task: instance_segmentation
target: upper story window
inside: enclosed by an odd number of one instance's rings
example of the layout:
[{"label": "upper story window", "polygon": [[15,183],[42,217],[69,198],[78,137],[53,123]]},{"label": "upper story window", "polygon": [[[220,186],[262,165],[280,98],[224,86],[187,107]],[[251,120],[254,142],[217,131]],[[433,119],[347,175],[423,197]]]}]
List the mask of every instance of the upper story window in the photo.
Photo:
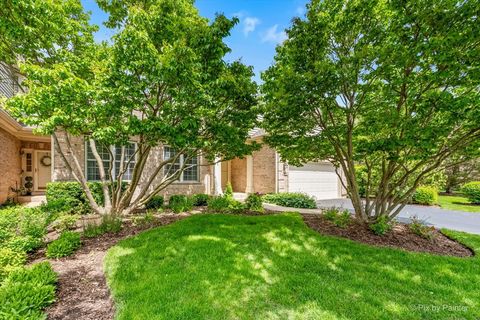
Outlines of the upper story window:
[{"label": "upper story window", "polygon": [[[178,181],[181,182],[199,182],[199,165],[198,156],[191,159],[188,159],[181,153],[174,163],[167,164],[164,169],[164,175],[172,175],[181,168],[185,166],[184,170],[181,174]],[[177,151],[171,147],[165,146],[164,149],[164,160],[169,159],[174,157],[178,155]]]},{"label": "upper story window", "polygon": [[[112,146],[108,147],[98,144],[96,145],[97,151],[102,160],[106,176],[110,171],[110,159],[112,153],[115,158],[113,165],[113,180],[120,174],[122,147],[120,146]],[[125,172],[123,176],[123,180],[128,181],[132,180],[133,171],[136,161],[136,156],[134,156],[136,149],[136,143],[132,142],[125,146],[124,163],[124,168]],[[90,143],[86,140],[86,172],[87,180],[92,181],[97,181],[101,180],[98,165],[94,155],[90,147]],[[127,162],[131,159],[130,163]]]}]

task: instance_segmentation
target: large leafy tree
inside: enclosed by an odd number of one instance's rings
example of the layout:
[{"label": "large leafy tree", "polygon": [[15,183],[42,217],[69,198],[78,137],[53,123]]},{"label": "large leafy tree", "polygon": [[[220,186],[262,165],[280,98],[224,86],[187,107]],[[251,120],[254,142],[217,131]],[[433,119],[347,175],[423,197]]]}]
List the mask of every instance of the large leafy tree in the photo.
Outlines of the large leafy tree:
[{"label": "large leafy tree", "polygon": [[8,70],[10,74],[15,74],[19,76],[12,79],[17,81],[18,88],[22,91],[21,80],[23,76],[18,68],[17,60],[44,65],[54,62],[63,56],[60,53],[66,50],[71,51],[82,50],[85,43],[92,40],[92,32],[97,30],[96,26],[88,24],[89,15],[85,13],[79,0],[2,0],[0,7],[0,63],[4,69]]},{"label": "large leafy tree", "polygon": [[[373,0],[313,0],[309,5],[305,19],[296,18],[287,33],[288,38],[283,45],[278,47],[274,65],[263,74],[264,83],[263,90],[266,106],[264,126],[269,133],[267,142],[279,150],[283,158],[294,164],[299,164],[314,160],[329,159],[345,176],[345,186],[358,218],[366,222],[376,221],[381,215],[393,219],[409,200],[418,185],[435,172],[452,163],[444,161],[469,149],[478,149],[480,133],[480,58],[480,5],[479,1],[433,0]],[[356,167],[360,163],[366,167],[365,200],[360,199]]]},{"label": "large leafy tree", "polygon": [[[256,84],[251,80],[253,70],[237,61],[228,64],[223,58],[230,50],[223,41],[237,21],[218,15],[212,23],[200,16],[192,0],[102,1],[98,4],[111,15],[108,24],[117,31],[110,43],[96,44],[87,36],[82,44],[83,50],[58,52],[56,61],[46,65],[25,62],[22,67],[27,77],[24,83],[29,92],[9,100],[9,110],[26,123],[37,127],[40,132],[53,135],[57,151],[76,180],[80,182],[94,211],[102,214],[115,213],[129,213],[142,206],[153,196],[178,179],[181,173],[189,167],[190,159],[200,154],[212,162],[216,159],[228,159],[250,153],[259,146],[247,143],[248,132],[256,122]],[[73,146],[72,137],[85,137],[97,162],[105,202],[101,204],[95,200]],[[110,145],[122,146],[120,156],[111,154],[109,164],[103,163],[99,149],[110,151]],[[166,145],[176,150],[175,155],[167,159],[159,156],[156,147]],[[134,166],[131,180],[125,190],[121,182],[130,166]],[[133,154],[128,152],[126,147],[133,138],[138,146]],[[181,155],[185,158],[181,167],[172,165]],[[119,161],[121,167],[114,173],[112,169],[114,161]],[[154,168],[145,169],[149,163],[155,163]]]}]

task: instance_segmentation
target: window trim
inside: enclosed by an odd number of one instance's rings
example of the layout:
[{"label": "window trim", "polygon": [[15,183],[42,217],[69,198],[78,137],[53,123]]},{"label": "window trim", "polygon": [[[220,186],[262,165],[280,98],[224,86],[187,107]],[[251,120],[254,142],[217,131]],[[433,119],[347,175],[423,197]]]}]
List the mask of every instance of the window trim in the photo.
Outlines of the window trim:
[{"label": "window trim", "polygon": [[[178,180],[176,180],[172,183],[179,184],[196,184],[200,183],[200,158],[198,154],[196,156],[197,161],[196,168],[196,175],[198,177],[194,180],[184,180],[184,176],[185,170],[183,171],[182,172]],[[165,148],[170,148],[174,150],[175,149],[167,145],[163,145],[162,150],[162,156],[163,160],[166,160],[165,155]],[[180,153],[179,162],[180,167],[182,167],[184,163],[185,159],[185,155]],[[163,175],[165,175],[165,171],[166,167],[165,165]]]},{"label": "window trim", "polygon": [[[84,171],[85,177],[87,182],[101,182],[101,180],[97,179],[89,179],[88,174],[88,161],[96,161],[96,159],[89,159],[88,156],[89,142],[86,138],[85,140],[84,149]],[[110,145],[109,148],[115,158],[115,151],[117,147],[118,146],[112,145]],[[138,147],[138,143],[134,141],[130,141],[128,142],[133,144],[135,148],[135,152],[136,152]],[[113,169],[112,171],[115,175],[116,163],[116,159],[114,159],[113,164]],[[135,154],[135,158],[134,163],[137,163],[138,159],[138,154],[139,153]],[[130,179],[123,179],[122,181],[126,182],[130,182],[132,180]],[[108,174],[106,171],[106,175],[108,176]]]}]

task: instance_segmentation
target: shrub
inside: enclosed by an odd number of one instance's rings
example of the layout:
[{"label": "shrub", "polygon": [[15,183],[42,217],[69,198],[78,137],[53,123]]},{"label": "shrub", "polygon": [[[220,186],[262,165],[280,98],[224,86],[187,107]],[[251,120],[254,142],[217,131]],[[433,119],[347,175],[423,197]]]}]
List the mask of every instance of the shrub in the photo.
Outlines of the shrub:
[{"label": "shrub", "polygon": [[224,196],[226,197],[230,197],[233,198],[233,190],[232,186],[230,182],[228,182],[226,186],[226,188],[224,192]]},{"label": "shrub", "polygon": [[435,187],[429,186],[421,186],[416,189],[416,190],[413,196],[413,202],[418,204],[427,205],[432,205],[438,202],[438,191]]},{"label": "shrub", "polygon": [[340,211],[338,208],[333,207],[323,211],[323,213],[324,217],[338,227],[343,228],[345,228],[350,224],[351,220],[351,215],[349,211],[347,210]]},{"label": "shrub", "polygon": [[206,194],[196,194],[192,196],[193,207],[194,206],[206,206],[208,205],[208,201],[210,198],[210,196]]},{"label": "shrub", "polygon": [[34,265],[30,268],[22,268],[12,272],[0,288],[0,315],[2,319],[44,319],[41,309],[45,308],[53,302],[55,298],[55,285],[57,281],[57,277],[55,273],[48,262],[43,262]]},{"label": "shrub", "polygon": [[253,211],[264,212],[264,209],[262,203],[262,198],[260,194],[256,193],[251,193],[253,194],[249,194],[245,201],[245,204],[246,208]]},{"label": "shrub", "polygon": [[172,211],[176,213],[179,213],[189,211],[192,209],[193,205],[192,199],[184,195],[172,195],[169,199],[169,206]]},{"label": "shrub", "polygon": [[80,238],[80,234],[75,232],[69,231],[64,231],[58,239],[53,241],[47,246],[46,255],[49,258],[58,258],[68,256],[72,254],[79,247],[81,243]]},{"label": "shrub", "polygon": [[470,202],[474,204],[480,204],[480,181],[473,181],[475,182],[471,182],[464,184],[461,188],[461,192],[466,196],[469,201]]},{"label": "shrub", "polygon": [[163,207],[164,201],[164,197],[159,195],[156,195],[154,196],[148,200],[149,201],[145,204],[145,208],[148,209],[158,209]]},{"label": "shrub", "polygon": [[[60,211],[74,212],[80,214],[84,214],[91,213],[91,208],[84,192],[81,186],[78,182],[51,182],[47,184],[46,196],[48,204],[53,203]],[[97,203],[101,205],[104,203],[102,186],[100,182],[88,182],[88,186],[90,187],[92,194]],[[122,189],[126,189],[128,183],[124,182],[122,184]]]},{"label": "shrub", "polygon": [[299,208],[304,208],[313,209],[317,208],[316,202],[314,198],[308,195],[301,193],[278,193],[274,194],[268,194],[263,196],[263,201],[286,207]]},{"label": "shrub", "polygon": [[210,212],[223,213],[235,211],[244,209],[244,206],[238,201],[237,201],[231,197],[227,196],[223,195],[225,196],[218,196],[210,198],[208,202],[208,206],[207,210]]},{"label": "shrub", "polygon": [[368,180],[368,176],[367,167],[363,165],[356,165],[355,168],[356,181],[358,186],[358,191],[361,197],[366,197],[366,185]]},{"label": "shrub", "polygon": [[383,235],[390,231],[392,228],[392,223],[389,221],[387,216],[383,215],[379,217],[378,217],[376,221],[374,223],[370,224],[369,228],[377,235]]},{"label": "shrub", "polygon": [[432,225],[432,227],[427,226],[424,221],[420,220],[417,216],[413,216],[409,225],[409,229],[414,233],[421,237],[429,240],[433,240],[435,236],[435,229]]}]

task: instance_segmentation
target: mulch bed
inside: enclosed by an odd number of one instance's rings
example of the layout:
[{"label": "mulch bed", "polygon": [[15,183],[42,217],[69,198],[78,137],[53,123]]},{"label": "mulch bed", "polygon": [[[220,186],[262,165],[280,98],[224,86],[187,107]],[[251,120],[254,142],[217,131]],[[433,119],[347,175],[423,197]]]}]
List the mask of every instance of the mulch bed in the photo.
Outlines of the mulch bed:
[{"label": "mulch bed", "polygon": [[341,237],[371,245],[398,248],[410,251],[430,253],[440,255],[460,257],[470,257],[475,254],[471,249],[445,235],[438,230],[434,231],[435,235],[433,240],[429,240],[421,237],[411,231],[406,224],[401,223],[397,223],[391,231],[384,235],[380,236],[376,235],[365,225],[354,220],[350,225],[345,228],[339,228],[319,214],[303,214],[303,219],[308,226],[314,230],[322,234]]},{"label": "mulch bed", "polygon": [[[106,234],[93,238],[83,238],[81,248],[72,256],[50,261],[59,278],[55,303],[46,310],[49,319],[75,319],[98,320],[110,320],[114,318],[115,310],[106,281],[103,270],[103,260],[107,250],[121,240],[152,228],[173,223],[191,215],[189,214],[167,214],[156,217],[151,224],[134,226],[132,221],[125,221],[121,231],[116,234]],[[305,223],[311,228],[322,234],[337,236],[376,246],[384,246],[404,249],[409,251],[426,252],[435,254],[462,257],[469,257],[474,255],[472,250],[442,234],[437,229],[435,239],[431,241],[412,233],[405,224],[398,223],[391,232],[383,236],[374,235],[365,225],[354,223],[344,229],[337,227],[318,214],[302,214]],[[44,249],[32,254],[29,258],[31,263],[45,260]],[[243,211],[242,215],[261,215],[278,214],[278,212],[268,211],[262,214],[255,212]]]},{"label": "mulch bed", "polygon": [[[55,303],[46,310],[49,319],[75,319],[98,320],[109,320],[114,318],[115,310],[106,281],[103,270],[103,260],[107,250],[121,240],[152,228],[173,223],[189,216],[189,214],[174,214],[157,217],[151,224],[134,226],[131,221],[124,222],[122,229],[118,234],[106,234],[93,238],[83,238],[81,248],[72,256],[50,261],[59,278]],[[44,249],[29,257],[31,262],[36,262],[44,260]]]}]

